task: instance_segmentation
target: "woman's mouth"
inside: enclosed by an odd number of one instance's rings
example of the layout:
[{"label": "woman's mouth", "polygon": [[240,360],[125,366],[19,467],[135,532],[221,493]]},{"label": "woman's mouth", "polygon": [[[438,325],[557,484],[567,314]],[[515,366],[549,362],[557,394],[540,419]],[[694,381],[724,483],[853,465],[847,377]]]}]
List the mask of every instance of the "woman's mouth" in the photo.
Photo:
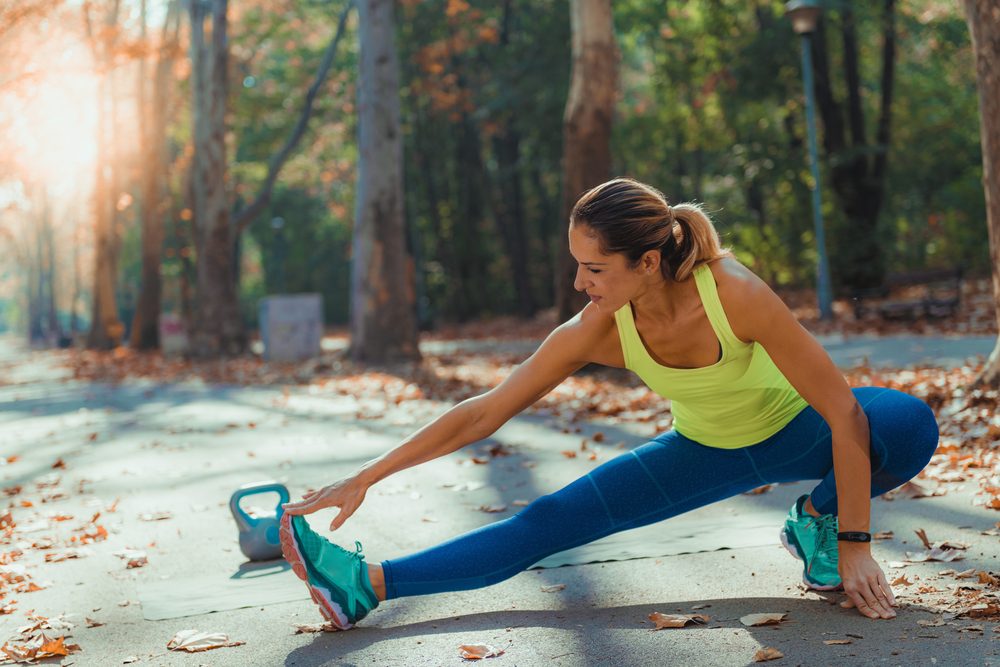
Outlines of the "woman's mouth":
[{"label": "woman's mouth", "polygon": [[601,299],[602,297],[597,296],[588,294],[588,295],[593,303],[594,301],[595,303]]}]

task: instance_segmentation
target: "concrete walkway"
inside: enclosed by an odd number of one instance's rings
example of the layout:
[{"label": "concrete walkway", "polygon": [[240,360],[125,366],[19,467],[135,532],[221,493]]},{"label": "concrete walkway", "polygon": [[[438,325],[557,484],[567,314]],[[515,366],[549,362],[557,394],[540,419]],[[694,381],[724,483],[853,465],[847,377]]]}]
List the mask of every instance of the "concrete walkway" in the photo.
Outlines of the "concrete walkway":
[{"label": "concrete walkway", "polygon": [[[145,619],[143,596],[168,587],[193,601],[223,607],[221,588],[260,573],[245,565],[228,505],[229,495],[242,483],[271,478],[287,483],[294,496],[337,479],[383,451],[448,406],[429,402],[398,406],[310,392],[308,388],[253,388],[135,381],[113,386],[72,381],[42,352],[28,352],[3,339],[0,348],[0,455],[19,459],[0,468],[0,488],[24,487],[8,501],[17,527],[0,554],[19,546],[26,554],[7,569],[20,565],[44,591],[7,594],[0,606],[17,599],[15,612],[0,616],[0,641],[14,637],[29,610],[51,618],[64,613],[76,623],[71,639],[84,649],[62,661],[67,665],[387,665],[460,665],[459,644],[489,643],[507,652],[487,665],[748,665],[760,647],[776,647],[786,655],[775,665],[1000,665],[1000,634],[995,623],[947,617],[938,601],[909,587],[896,587],[904,605],[894,621],[874,622],[836,606],[842,595],[807,593],[800,588],[801,568],[777,543],[777,531],[787,507],[809,484],[782,485],[763,495],[738,497],[684,518],[712,522],[722,516],[764,526],[760,546],[529,571],[487,589],[384,602],[356,629],[346,633],[294,634],[294,625],[321,621],[304,588],[286,572],[289,590],[286,600],[254,604],[259,588],[247,594],[249,607],[156,621]],[[581,433],[564,433],[542,414],[514,419],[490,441],[506,445],[513,453],[480,466],[469,459],[483,444],[403,472],[373,488],[361,510],[332,538],[347,546],[360,538],[371,561],[409,553],[515,512],[514,500],[531,500],[565,484],[612,457],[647,440],[649,425],[581,424]],[[1000,538],[986,534],[1000,514],[972,504],[974,489],[952,484],[946,496],[873,503],[874,528],[894,531],[897,538],[878,543],[874,552],[890,573],[945,591],[963,581],[938,573],[946,568],[998,570]],[[843,359],[882,354],[901,364],[929,354],[943,364],[991,351],[993,340],[896,340],[826,342]],[[890,570],[887,564],[920,547],[912,531],[923,527],[934,541],[946,539],[970,543],[963,562],[921,563]],[[167,640],[187,628],[223,633],[246,644],[192,655],[166,651]],[[44,554],[67,552],[60,543],[88,526],[96,511],[109,538],[87,545],[79,558],[46,563]],[[653,611],[710,615],[707,625],[654,632],[647,617]],[[598,430],[605,434],[596,462],[559,454]],[[738,618],[756,612],[786,612],[786,620],[778,626],[744,627]],[[149,565],[128,570],[116,551],[144,550]],[[331,510],[310,517],[321,530],[334,515]],[[509,509],[493,515],[478,510],[480,506],[504,504]],[[58,543],[50,550],[30,546],[48,538]],[[542,587],[558,584],[566,588],[546,593]],[[87,628],[86,617],[104,624]],[[381,419],[358,419],[359,411]],[[148,520],[165,511],[172,518]]]}]

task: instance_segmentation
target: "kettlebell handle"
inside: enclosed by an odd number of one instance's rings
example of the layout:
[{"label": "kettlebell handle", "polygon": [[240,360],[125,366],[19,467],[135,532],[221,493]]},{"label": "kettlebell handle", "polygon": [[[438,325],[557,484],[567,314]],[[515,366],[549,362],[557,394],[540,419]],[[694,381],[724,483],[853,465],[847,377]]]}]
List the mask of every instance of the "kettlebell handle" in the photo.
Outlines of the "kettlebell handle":
[{"label": "kettlebell handle", "polygon": [[261,493],[274,492],[278,494],[280,499],[276,507],[276,518],[280,519],[284,511],[281,505],[290,501],[290,495],[288,489],[282,484],[272,481],[250,483],[242,486],[231,496],[230,509],[241,531],[248,531],[257,523],[257,519],[252,517],[240,507],[240,501],[245,497]]}]

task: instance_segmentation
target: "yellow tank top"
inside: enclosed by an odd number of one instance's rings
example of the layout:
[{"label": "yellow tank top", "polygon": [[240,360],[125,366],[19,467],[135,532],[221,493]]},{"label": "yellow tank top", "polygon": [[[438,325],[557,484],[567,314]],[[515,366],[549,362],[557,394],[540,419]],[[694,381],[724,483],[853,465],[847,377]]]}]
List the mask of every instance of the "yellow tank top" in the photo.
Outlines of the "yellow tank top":
[{"label": "yellow tank top", "polygon": [[759,342],[746,343],[738,339],[731,328],[719,298],[713,274],[708,264],[702,264],[693,271],[697,289],[710,323],[721,344],[721,359],[711,366],[689,369],[681,369],[664,366],[654,360],[640,338],[636,328],[630,302],[617,311],[615,316],[626,367],[636,373],[650,389],[672,402],[673,426],[681,435],[707,446],[729,449],[740,448],[761,442],[780,430],[808,405],[783,375]]}]

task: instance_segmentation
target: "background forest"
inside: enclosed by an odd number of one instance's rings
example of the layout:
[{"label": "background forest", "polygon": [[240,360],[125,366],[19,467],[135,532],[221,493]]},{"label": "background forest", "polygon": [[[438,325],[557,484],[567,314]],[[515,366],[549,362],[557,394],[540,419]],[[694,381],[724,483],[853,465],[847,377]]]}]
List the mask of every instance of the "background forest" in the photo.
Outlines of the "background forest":
[{"label": "background forest", "polygon": [[[92,314],[95,243],[111,243],[120,340],[129,337],[142,285],[144,224],[156,215],[162,222],[162,310],[192,315],[196,254],[192,221],[194,56],[186,10],[171,1],[24,1],[0,9],[0,235],[0,328],[30,331],[38,339],[88,330]],[[570,3],[565,0],[399,0],[395,16],[403,145],[406,242],[414,261],[417,316],[422,329],[503,314],[527,317],[552,306],[559,244],[562,240],[563,120],[572,69]],[[738,258],[776,287],[811,287],[815,276],[800,44],[779,2],[621,0],[613,3],[614,34],[621,57],[611,139],[612,175],[628,175],[657,185],[672,202],[703,201]],[[966,19],[957,3],[916,0],[905,2],[841,3],[825,12],[815,44],[823,202],[836,293],[879,282],[886,272],[928,267],[963,267],[967,274],[989,274],[975,73]],[[303,134],[277,176],[268,199],[235,240],[238,294],[245,323],[254,327],[258,299],[273,293],[321,292],[328,325],[348,322],[357,160],[358,15],[349,11],[339,45],[330,48],[347,3],[315,0],[244,1],[228,7],[227,197],[234,213],[256,199],[268,177],[269,165],[296,130],[309,99],[313,106]],[[309,98],[326,54],[332,54],[328,73]],[[150,186],[147,171],[161,163],[162,184]],[[858,199],[875,203],[874,217],[856,211]],[[875,262],[858,250],[869,240],[878,251]],[[94,229],[102,214],[109,221],[105,238]],[[155,151],[157,126],[163,129],[162,156]],[[894,37],[894,52],[886,59],[886,31]],[[163,201],[146,195],[161,186]]]}]

